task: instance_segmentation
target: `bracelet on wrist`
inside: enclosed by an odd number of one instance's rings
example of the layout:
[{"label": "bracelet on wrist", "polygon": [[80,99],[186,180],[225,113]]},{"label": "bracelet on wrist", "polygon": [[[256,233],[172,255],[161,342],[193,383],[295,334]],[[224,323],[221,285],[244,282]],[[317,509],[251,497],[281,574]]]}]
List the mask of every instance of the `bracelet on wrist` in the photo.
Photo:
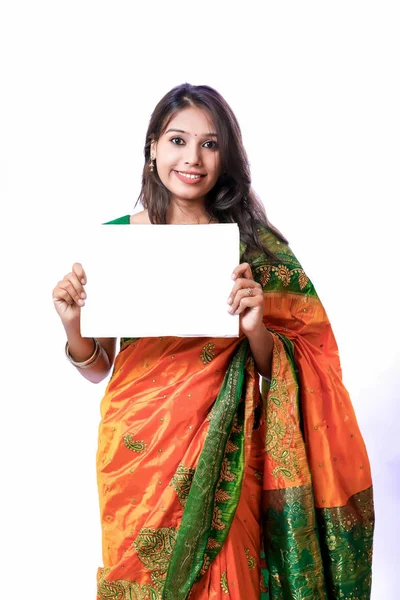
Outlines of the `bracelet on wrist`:
[{"label": "bracelet on wrist", "polygon": [[95,346],[93,354],[85,361],[76,361],[71,357],[69,349],[68,341],[66,342],[65,349],[65,353],[67,358],[71,364],[80,369],[88,368],[94,366],[101,354],[101,346],[96,338],[92,338],[94,342]]}]

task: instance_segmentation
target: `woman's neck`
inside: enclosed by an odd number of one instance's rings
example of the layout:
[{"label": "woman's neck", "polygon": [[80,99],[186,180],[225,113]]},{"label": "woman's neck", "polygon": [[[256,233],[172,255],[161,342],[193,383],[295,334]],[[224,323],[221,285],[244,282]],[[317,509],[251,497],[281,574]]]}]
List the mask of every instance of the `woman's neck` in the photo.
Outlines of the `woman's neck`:
[{"label": "woman's neck", "polygon": [[199,203],[195,203],[172,200],[167,212],[167,224],[207,224],[211,222],[211,216],[205,211],[203,202]]}]

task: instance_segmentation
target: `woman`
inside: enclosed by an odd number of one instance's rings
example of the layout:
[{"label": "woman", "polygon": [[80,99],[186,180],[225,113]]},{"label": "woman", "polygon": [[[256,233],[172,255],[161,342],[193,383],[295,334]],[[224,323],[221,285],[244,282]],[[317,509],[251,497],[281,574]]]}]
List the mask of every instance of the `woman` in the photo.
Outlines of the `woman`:
[{"label": "woman", "polygon": [[156,106],[147,131],[141,195],[144,211],[109,222],[117,224],[204,224],[237,222],[241,236],[241,263],[233,269],[234,284],[227,305],[231,314],[239,314],[240,338],[122,338],[115,362],[116,339],[91,340],[80,337],[80,309],[84,304],[86,275],[78,262],[53,291],[54,302],[67,334],[66,354],[71,362],[92,382],[102,381],[114,367],[101,406],[97,468],[103,536],[103,567],[98,570],[98,599],[141,600],[172,599],[274,599],[370,598],[373,512],[371,477],[366,451],[347,392],[343,386],[337,348],[330,324],[313,286],[280,233],[269,224],[263,208],[252,192],[248,164],[237,120],[224,99],[210,87],[185,84],[172,89]]}]

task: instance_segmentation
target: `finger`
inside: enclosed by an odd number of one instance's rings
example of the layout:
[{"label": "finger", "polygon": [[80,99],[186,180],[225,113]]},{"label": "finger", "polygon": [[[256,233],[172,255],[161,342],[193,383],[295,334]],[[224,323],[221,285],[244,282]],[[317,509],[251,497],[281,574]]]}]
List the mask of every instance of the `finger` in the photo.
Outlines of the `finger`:
[{"label": "finger", "polygon": [[250,266],[249,264],[245,262],[246,263],[242,263],[235,268],[232,274],[232,279],[236,280],[237,278],[242,277],[249,279],[253,279],[252,271]]},{"label": "finger", "polygon": [[79,263],[74,263],[72,267],[72,270],[76,275],[81,283],[84,285],[86,284],[87,280],[86,274],[81,264]]},{"label": "finger", "polygon": [[255,297],[250,297],[242,298],[238,307],[234,313],[236,315],[238,315],[245,311],[247,308],[256,309],[254,308],[259,308],[261,307],[263,303],[263,299],[259,296]]},{"label": "finger", "polygon": [[75,289],[78,297],[81,298],[86,298],[86,293],[80,279],[78,277],[75,273],[76,272],[71,272],[67,277]]},{"label": "finger", "polygon": [[69,305],[71,305],[75,304],[75,301],[68,290],[64,287],[65,284],[63,280],[53,291],[53,300],[56,302],[61,300],[65,302]]},{"label": "finger", "polygon": [[251,279],[247,279],[239,278],[235,283],[229,296],[227,300],[228,304],[233,304],[233,301],[236,295],[239,290],[244,289],[252,288],[253,290],[257,289],[262,292],[262,286],[257,282]]},{"label": "finger", "polygon": [[80,295],[77,291],[70,279],[70,275],[72,278],[72,274],[69,274],[69,275],[65,277],[60,286],[63,289],[68,292],[73,302],[71,303],[75,303],[79,305],[79,306],[83,306],[84,302],[84,299],[80,297]]},{"label": "finger", "polygon": [[[249,286],[244,289],[238,290],[234,297],[233,297],[229,312],[232,314],[236,311],[240,304],[243,299],[248,298],[254,298],[258,296],[263,299],[263,290],[255,286],[251,287]],[[248,292],[250,288],[252,292],[250,296]]]}]

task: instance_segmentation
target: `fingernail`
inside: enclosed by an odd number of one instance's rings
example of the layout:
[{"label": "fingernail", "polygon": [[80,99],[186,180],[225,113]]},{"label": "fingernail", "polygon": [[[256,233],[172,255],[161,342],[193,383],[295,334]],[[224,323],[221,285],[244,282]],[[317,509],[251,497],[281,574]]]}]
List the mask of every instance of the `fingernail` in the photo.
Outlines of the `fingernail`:
[{"label": "fingernail", "polygon": [[81,282],[84,286],[86,283],[86,281],[84,278],[82,280],[81,278]]},{"label": "fingernail", "polygon": [[233,275],[232,273],[232,279],[234,279],[235,280],[237,276],[236,276],[235,272]]},{"label": "fingernail", "polygon": [[227,302],[229,303],[227,304],[232,304],[232,297],[231,296],[229,297]]},{"label": "fingernail", "polygon": [[81,298],[85,298],[86,296],[86,295],[83,291],[81,294]]}]

